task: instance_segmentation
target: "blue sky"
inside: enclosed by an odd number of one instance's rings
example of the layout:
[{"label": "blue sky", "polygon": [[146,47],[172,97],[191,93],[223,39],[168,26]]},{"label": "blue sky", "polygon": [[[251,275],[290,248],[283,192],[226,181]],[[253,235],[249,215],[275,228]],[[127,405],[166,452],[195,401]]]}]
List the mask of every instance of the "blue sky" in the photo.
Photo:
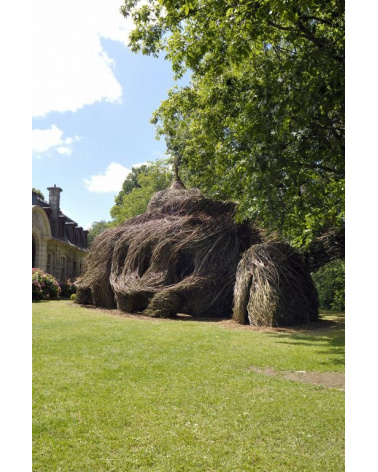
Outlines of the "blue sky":
[{"label": "blue sky", "polygon": [[61,208],[70,217],[86,229],[95,221],[110,220],[109,212],[125,178],[133,165],[164,157],[165,149],[164,139],[157,141],[155,137],[155,127],[148,122],[153,112],[166,97],[166,91],[175,84],[170,63],[164,60],[132,53],[127,47],[128,34],[132,27],[130,20],[126,20],[119,11],[123,0],[82,0],[76,3],[72,0],[48,2],[44,0],[33,0],[33,87],[32,186],[41,190],[48,199],[47,187],[55,184],[63,189],[61,196]]}]

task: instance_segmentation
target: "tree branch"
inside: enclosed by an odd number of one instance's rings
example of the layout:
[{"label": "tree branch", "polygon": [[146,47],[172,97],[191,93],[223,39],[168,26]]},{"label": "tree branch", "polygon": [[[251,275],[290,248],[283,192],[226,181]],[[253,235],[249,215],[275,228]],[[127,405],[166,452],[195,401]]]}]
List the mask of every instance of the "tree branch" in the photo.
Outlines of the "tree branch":
[{"label": "tree branch", "polygon": [[267,20],[267,22],[269,25],[281,30],[287,31],[291,31],[295,28],[291,27],[286,27],[279,25],[275,23],[270,20]]},{"label": "tree branch", "polygon": [[332,27],[336,27],[335,26],[331,21],[315,16],[312,16],[302,15],[298,18],[305,20],[314,20],[324,24],[326,24]]}]

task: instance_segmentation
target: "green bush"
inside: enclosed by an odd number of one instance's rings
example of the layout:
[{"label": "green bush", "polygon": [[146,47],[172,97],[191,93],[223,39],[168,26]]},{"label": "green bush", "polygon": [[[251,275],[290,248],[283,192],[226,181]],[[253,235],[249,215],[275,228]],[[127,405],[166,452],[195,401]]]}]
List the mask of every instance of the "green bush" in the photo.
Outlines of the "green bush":
[{"label": "green bush", "polygon": [[55,278],[51,274],[45,273],[42,269],[36,268],[32,268],[32,300],[54,299],[59,297],[61,290],[59,285]]},{"label": "green bush", "polygon": [[323,266],[312,275],[315,284],[318,291],[320,308],[338,311],[345,311],[345,260],[336,260]]},{"label": "green bush", "polygon": [[32,300],[39,300],[44,298],[43,291],[43,287],[44,285],[42,281],[39,273],[34,273],[34,269],[33,267],[32,284]]},{"label": "green bush", "polygon": [[65,298],[71,298],[71,295],[76,293],[76,287],[74,279],[67,279],[65,280],[59,284],[61,289],[60,297]]}]

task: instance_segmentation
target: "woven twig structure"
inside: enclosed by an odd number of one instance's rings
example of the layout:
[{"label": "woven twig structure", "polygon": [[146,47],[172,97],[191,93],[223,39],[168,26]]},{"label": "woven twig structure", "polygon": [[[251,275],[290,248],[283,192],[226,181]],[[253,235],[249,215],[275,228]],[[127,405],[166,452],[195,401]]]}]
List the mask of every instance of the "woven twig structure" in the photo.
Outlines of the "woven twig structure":
[{"label": "woven twig structure", "polygon": [[286,243],[264,243],[255,245],[245,252],[237,268],[234,298],[233,319],[239,323],[260,326],[284,326],[309,323],[318,320],[318,301],[317,292],[311,277],[299,253]]},{"label": "woven twig structure", "polygon": [[137,312],[156,317],[168,317],[181,312],[197,317],[206,316],[231,316],[236,268],[243,252],[253,244],[261,242],[260,232],[245,224],[234,224],[235,204],[231,202],[220,202],[205,198],[198,189],[186,189],[177,178],[170,188],[154,194],[145,213],[125,221],[121,226],[104,232],[97,237],[86,259],[85,272],[78,287],[77,302],[83,304],[92,304],[102,307],[119,309],[128,312]]}]

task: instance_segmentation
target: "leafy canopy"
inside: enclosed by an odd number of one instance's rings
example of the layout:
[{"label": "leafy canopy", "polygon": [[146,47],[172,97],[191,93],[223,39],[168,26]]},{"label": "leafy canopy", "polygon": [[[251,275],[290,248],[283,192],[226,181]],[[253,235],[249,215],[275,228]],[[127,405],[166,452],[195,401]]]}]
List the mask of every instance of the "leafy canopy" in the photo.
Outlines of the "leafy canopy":
[{"label": "leafy canopy", "polygon": [[130,37],[131,50],[154,55],[164,52],[178,78],[190,69],[192,73],[190,86],[172,89],[152,118],[157,127],[158,136],[165,136],[169,153],[180,160],[180,167],[188,180],[214,198],[231,198],[239,202],[239,219],[247,218],[278,232],[299,246],[309,243],[326,228],[344,225],[344,3],[336,0],[223,0],[150,0],[146,5],[134,0],[125,0],[121,13],[132,17],[136,26]]},{"label": "leafy canopy", "polygon": [[140,184],[138,182],[138,175],[145,173],[148,166],[146,163],[142,165],[137,167],[132,167],[131,172],[127,176],[122,185],[122,189],[116,197],[115,200],[116,205],[122,205],[123,197],[131,193],[134,188],[140,188]]},{"label": "leafy canopy", "polygon": [[115,200],[115,204],[111,209],[110,213],[113,219],[112,225],[117,225],[121,224],[127,219],[145,212],[148,204],[153,194],[168,187],[172,183],[173,173],[168,160],[159,160],[137,168],[132,168],[132,171],[125,180],[121,191]]},{"label": "leafy canopy", "polygon": [[98,221],[94,222],[93,222],[89,230],[87,238],[88,240],[88,246],[90,247],[92,244],[95,238],[104,231],[112,227],[112,223],[111,222],[107,222],[104,220]]}]

